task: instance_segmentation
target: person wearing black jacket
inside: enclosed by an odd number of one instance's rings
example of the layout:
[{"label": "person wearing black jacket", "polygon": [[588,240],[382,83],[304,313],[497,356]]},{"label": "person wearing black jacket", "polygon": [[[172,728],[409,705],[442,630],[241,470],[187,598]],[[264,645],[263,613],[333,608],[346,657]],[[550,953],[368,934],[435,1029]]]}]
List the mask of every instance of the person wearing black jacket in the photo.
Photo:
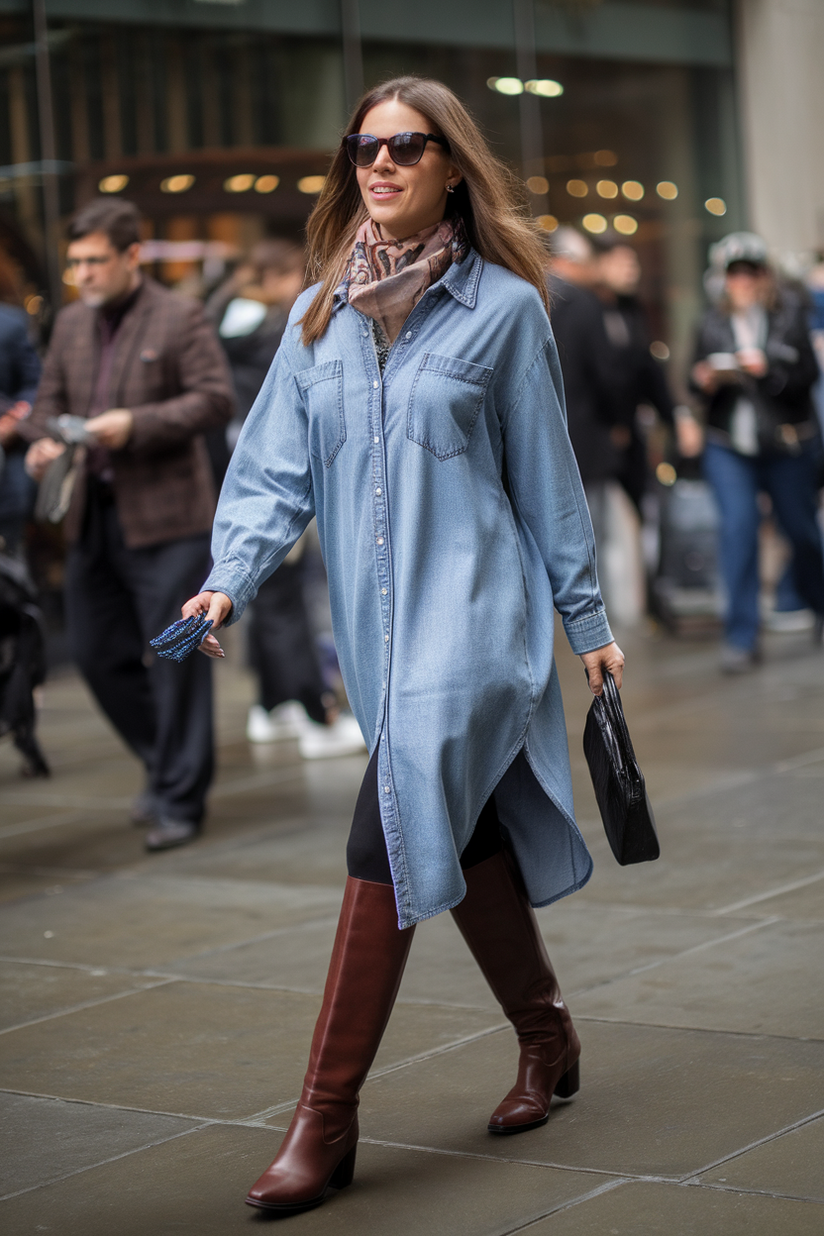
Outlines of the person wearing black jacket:
[{"label": "person wearing black jacket", "polygon": [[26,520],[32,512],[36,495],[36,485],[27,475],[24,468],[24,459],[28,444],[19,434],[19,424],[29,415],[36,393],[41,371],[39,358],[29,339],[25,312],[8,304],[0,303],[0,547],[6,554],[17,555],[21,550]]},{"label": "person wearing black jacket", "polygon": [[729,673],[745,672],[758,660],[759,584],[758,564],[759,492],[769,493],[780,526],[792,544],[794,581],[801,599],[816,613],[819,638],[824,624],[824,560],[817,516],[817,476],[821,444],[811,391],[819,372],[808,331],[806,309],[798,295],[778,285],[768,269],[766,247],[759,237],[749,233],[734,233],[718,243],[713,260],[726,269],[722,302],[707,311],[699,327],[692,381],[706,405],[705,473],[713,489],[720,513],[720,555],[727,600],[721,669]]},{"label": "person wearing black jacket", "polygon": [[619,424],[621,405],[611,346],[607,337],[600,302],[586,284],[591,276],[592,251],[588,241],[572,228],[562,227],[553,235],[549,282],[552,328],[556,340],[563,375],[569,434],[583,482],[595,533],[596,546],[604,541],[606,510],[605,488],[608,482],[617,478],[622,468],[625,445]]}]

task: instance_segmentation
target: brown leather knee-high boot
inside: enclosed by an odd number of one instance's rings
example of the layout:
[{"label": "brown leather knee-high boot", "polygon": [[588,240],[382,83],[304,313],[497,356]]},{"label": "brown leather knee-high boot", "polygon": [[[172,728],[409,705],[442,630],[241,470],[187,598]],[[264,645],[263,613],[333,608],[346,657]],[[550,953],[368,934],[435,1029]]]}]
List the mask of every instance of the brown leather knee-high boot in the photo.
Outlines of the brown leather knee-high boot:
[{"label": "brown leather knee-high boot", "polygon": [[495,1133],[519,1133],[546,1123],[553,1094],[569,1099],[579,1089],[580,1042],[564,1002],[520,874],[514,861],[504,851],[464,871],[468,895],[451,913],[497,999],[516,1030],[521,1049],[517,1081],[490,1118],[488,1129]]},{"label": "brown leather knee-high boot", "polygon": [[284,1141],[273,1163],[254,1185],[245,1201],[252,1206],[285,1214],[320,1205],[329,1186],[341,1188],[352,1182],[358,1138],[357,1096],[373,1061],[396,998],[415,928],[399,931],[393,886],[348,878],[320,1015],[316,1025],[302,1094]]}]

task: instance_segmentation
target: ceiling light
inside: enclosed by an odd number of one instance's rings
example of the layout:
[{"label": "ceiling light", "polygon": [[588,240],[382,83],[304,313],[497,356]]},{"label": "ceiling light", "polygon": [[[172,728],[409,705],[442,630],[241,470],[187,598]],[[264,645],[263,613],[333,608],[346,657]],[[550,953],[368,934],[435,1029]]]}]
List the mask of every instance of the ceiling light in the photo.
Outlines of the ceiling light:
[{"label": "ceiling light", "polygon": [[715,197],[707,200],[704,204],[707,211],[712,214],[718,216],[723,216],[727,210],[726,202],[720,198]]},{"label": "ceiling light", "polygon": [[598,166],[608,167],[615,166],[618,161],[618,157],[616,153],[610,150],[599,150],[594,153],[593,158],[593,162]]},{"label": "ceiling light", "polygon": [[588,188],[587,183],[579,179],[573,179],[567,182],[566,190],[572,196],[581,198],[587,196],[588,192]]},{"label": "ceiling light", "polygon": [[514,77],[492,77],[487,80],[487,86],[491,89],[508,96],[514,96],[522,94],[524,90],[524,85],[520,78]]},{"label": "ceiling light", "polygon": [[531,193],[538,195],[543,195],[549,192],[549,182],[544,176],[531,176],[526,180],[526,184]]},{"label": "ceiling light", "polygon": [[240,193],[248,191],[253,187],[256,178],[254,174],[250,173],[243,173],[231,176],[224,181],[223,185],[224,191],[235,193]]},{"label": "ceiling light", "polygon": [[182,193],[187,191],[191,188],[195,181],[194,175],[190,174],[178,174],[167,178],[162,181],[160,187],[163,192],[168,193]]},{"label": "ceiling light", "polygon": [[599,196],[609,199],[617,197],[618,193],[618,187],[616,183],[610,180],[599,180],[596,185],[596,190]]},{"label": "ceiling light", "polygon": [[643,199],[645,192],[644,187],[640,182],[634,181],[627,181],[622,184],[621,189],[623,195],[628,199],[634,201],[639,201]]},{"label": "ceiling light", "polygon": [[321,175],[311,175],[305,176],[298,180],[297,185],[298,190],[302,193],[310,195],[315,195],[320,193],[323,188],[325,181],[325,176]]},{"label": "ceiling light", "polygon": [[536,80],[530,80],[525,83],[525,90],[530,93],[537,96],[548,98],[558,97],[563,94],[564,88],[561,83],[551,79],[540,79]]},{"label": "ceiling light", "polygon": [[662,198],[666,200],[675,200],[678,195],[678,188],[673,182],[663,181],[657,184],[656,189],[657,194]]},{"label": "ceiling light", "polygon": [[653,341],[650,345],[650,353],[656,360],[665,361],[670,358],[670,350],[666,343],[662,341]]},{"label": "ceiling light", "polygon": [[129,177],[125,174],[112,174],[101,179],[98,184],[98,188],[101,193],[117,193],[125,189],[129,182]]},{"label": "ceiling light", "polygon": [[254,187],[257,192],[263,194],[267,194],[273,192],[278,186],[280,182],[278,175],[269,174],[258,177],[255,181]]},{"label": "ceiling light", "polygon": [[613,226],[617,232],[623,235],[633,235],[638,229],[638,222],[633,216],[626,214],[619,214],[613,217]]},{"label": "ceiling light", "polygon": [[557,218],[551,214],[539,215],[536,221],[541,228],[548,232],[553,232],[559,227],[559,222]]},{"label": "ceiling light", "polygon": [[603,215],[595,213],[591,213],[584,216],[582,223],[584,228],[591,233],[599,234],[605,232],[608,226],[606,218]]}]

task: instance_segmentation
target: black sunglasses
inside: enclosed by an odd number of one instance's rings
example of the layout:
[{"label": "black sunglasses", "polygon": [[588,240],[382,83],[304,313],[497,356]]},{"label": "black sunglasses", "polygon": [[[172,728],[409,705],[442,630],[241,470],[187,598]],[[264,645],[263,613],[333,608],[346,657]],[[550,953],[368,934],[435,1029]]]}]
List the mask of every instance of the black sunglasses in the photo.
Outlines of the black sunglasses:
[{"label": "black sunglasses", "polygon": [[433,134],[426,134],[418,132],[402,132],[388,138],[379,138],[370,134],[358,133],[345,136],[342,143],[354,165],[363,168],[372,166],[378,156],[381,146],[385,144],[394,163],[400,166],[413,166],[421,160],[428,142],[433,141],[439,144],[448,152],[449,146],[445,140]]}]

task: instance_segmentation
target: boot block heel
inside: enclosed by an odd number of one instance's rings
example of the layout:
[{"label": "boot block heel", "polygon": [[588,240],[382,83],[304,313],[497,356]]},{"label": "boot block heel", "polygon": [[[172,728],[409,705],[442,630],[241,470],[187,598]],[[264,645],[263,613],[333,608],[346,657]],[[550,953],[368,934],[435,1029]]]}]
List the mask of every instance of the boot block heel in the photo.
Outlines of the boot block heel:
[{"label": "boot block heel", "polygon": [[336,1168],[329,1180],[329,1186],[338,1189],[342,1189],[351,1185],[354,1176],[357,1148],[357,1142],[349,1152],[345,1155]]},{"label": "boot block heel", "polygon": [[580,1087],[580,1074],[579,1061],[576,1061],[564,1075],[560,1079],[555,1087],[554,1094],[558,1099],[571,1099],[578,1091]]}]

